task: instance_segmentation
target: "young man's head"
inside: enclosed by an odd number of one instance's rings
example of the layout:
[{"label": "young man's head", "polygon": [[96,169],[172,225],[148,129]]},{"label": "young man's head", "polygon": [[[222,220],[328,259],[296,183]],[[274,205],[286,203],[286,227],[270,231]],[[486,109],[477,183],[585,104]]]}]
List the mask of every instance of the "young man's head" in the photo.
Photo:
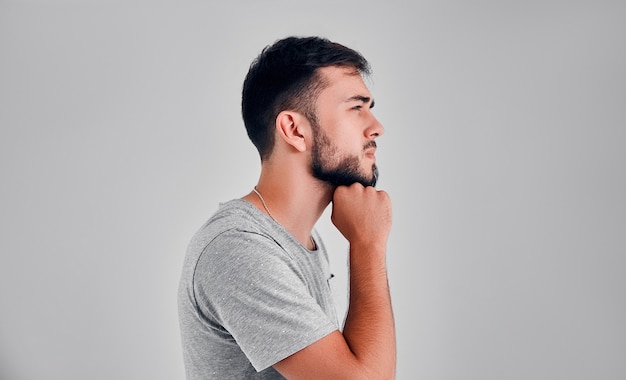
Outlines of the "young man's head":
[{"label": "young man's head", "polygon": [[[258,150],[262,161],[268,160],[273,152],[277,127],[286,113],[296,113],[303,116],[310,126],[313,140],[310,146],[310,170],[314,177],[331,186],[349,185],[358,182],[365,186],[375,186],[378,175],[374,153],[376,149],[375,138],[382,134],[383,129],[371,112],[374,102],[362,78],[370,73],[369,64],[361,54],[340,44],[316,37],[301,38],[289,37],[267,47],[252,64],[244,82],[242,101],[242,112],[248,135]],[[292,118],[288,125],[294,126]]]},{"label": "young man's head", "polygon": [[288,37],[266,47],[252,63],[243,85],[242,98],[242,114],[248,135],[259,152],[262,160],[267,159],[272,151],[274,140],[274,130],[276,117],[283,110],[299,111],[313,122],[315,121],[315,101],[318,94],[327,84],[319,73],[318,68],[333,66],[352,67],[362,74],[369,74],[370,70],[368,61],[359,53],[344,46],[319,37]]}]

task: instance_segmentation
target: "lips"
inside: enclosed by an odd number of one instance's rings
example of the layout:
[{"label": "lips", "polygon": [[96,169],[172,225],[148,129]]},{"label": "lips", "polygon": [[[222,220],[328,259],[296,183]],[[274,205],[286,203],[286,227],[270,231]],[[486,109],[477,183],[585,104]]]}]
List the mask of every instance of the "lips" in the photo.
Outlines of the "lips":
[{"label": "lips", "polygon": [[370,148],[365,150],[364,154],[366,157],[375,159],[375,156],[376,148]]},{"label": "lips", "polygon": [[377,146],[376,142],[372,140],[373,141],[369,141],[364,147],[364,153],[366,156],[374,158],[377,147]]}]

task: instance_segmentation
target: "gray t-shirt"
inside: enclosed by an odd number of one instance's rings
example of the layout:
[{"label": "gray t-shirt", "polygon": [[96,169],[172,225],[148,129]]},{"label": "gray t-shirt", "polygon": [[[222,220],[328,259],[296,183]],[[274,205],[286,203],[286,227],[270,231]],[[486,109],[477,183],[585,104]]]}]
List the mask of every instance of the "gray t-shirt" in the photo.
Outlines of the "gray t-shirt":
[{"label": "gray t-shirt", "polygon": [[193,237],[188,248],[179,287],[178,303],[184,362],[188,380],[207,379],[283,379],[271,366],[311,344],[339,328],[329,283],[330,273],[327,253],[316,231],[313,236],[319,249],[311,251],[300,244],[291,234],[247,201],[236,199],[220,205],[218,210]]}]

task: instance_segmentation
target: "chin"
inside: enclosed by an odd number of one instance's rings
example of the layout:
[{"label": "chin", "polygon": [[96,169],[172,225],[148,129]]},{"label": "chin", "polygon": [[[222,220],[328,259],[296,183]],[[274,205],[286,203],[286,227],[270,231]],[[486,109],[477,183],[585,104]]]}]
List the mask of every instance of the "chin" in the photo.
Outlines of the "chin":
[{"label": "chin", "polygon": [[377,166],[374,163],[372,166],[372,171],[370,183],[371,183],[371,186],[375,187],[378,181],[379,173]]}]

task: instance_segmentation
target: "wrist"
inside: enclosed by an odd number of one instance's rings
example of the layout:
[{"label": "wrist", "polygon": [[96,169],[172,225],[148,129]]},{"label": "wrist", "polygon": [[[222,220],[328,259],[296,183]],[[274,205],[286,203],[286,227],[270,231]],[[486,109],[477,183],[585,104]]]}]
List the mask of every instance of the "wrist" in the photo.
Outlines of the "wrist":
[{"label": "wrist", "polygon": [[386,244],[377,244],[374,242],[361,242],[357,243],[350,243],[349,258],[351,267],[356,267],[364,269],[369,268],[375,270],[386,269]]}]

